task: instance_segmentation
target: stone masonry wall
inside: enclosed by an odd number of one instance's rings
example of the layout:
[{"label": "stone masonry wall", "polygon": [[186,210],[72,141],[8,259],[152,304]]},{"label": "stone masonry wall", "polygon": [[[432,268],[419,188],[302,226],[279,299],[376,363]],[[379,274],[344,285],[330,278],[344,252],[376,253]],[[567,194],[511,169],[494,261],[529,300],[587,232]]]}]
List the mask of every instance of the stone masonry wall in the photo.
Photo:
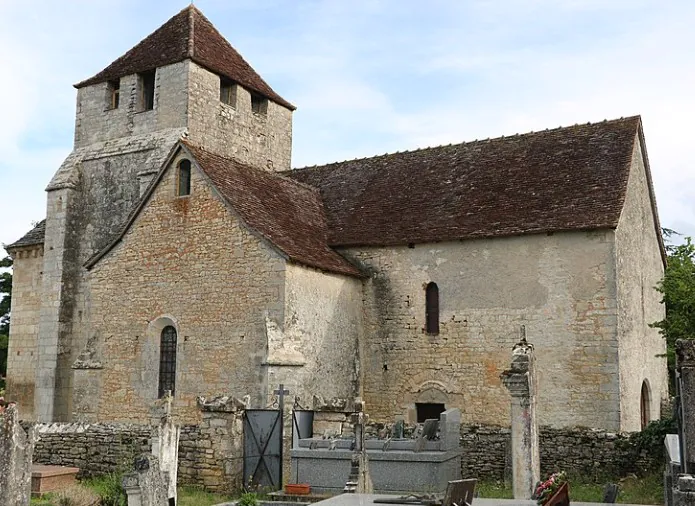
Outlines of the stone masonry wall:
[{"label": "stone masonry wall", "polygon": [[75,467],[81,468],[78,477],[91,477],[129,468],[131,459],[139,453],[149,453],[151,449],[151,438],[153,427],[145,425],[123,424],[70,424],[57,423],[53,424],[40,424],[36,425],[38,438],[34,452],[34,463]]},{"label": "stone masonry wall", "polygon": [[[541,477],[556,471],[565,471],[569,473],[601,478],[608,476],[625,476],[630,473],[653,471],[652,466],[653,459],[647,454],[635,459],[627,444],[629,434],[615,433],[585,428],[554,428],[542,426],[539,433]],[[511,432],[509,428],[493,426],[461,425],[462,477],[489,480],[502,480],[511,476]]]},{"label": "stone masonry wall", "polygon": [[12,321],[9,340],[7,374],[8,380],[6,398],[17,402],[18,411],[27,419],[32,419],[34,410],[34,391],[37,354],[37,342],[41,301],[41,295],[43,260],[43,245],[15,249],[11,252],[13,259],[13,280],[11,309]]},{"label": "stone masonry wall", "polygon": [[171,128],[185,128],[187,119],[186,115],[188,96],[187,90],[189,62],[185,61],[157,68],[155,78],[154,106],[152,110],[142,111],[137,73],[120,78],[120,96],[118,108],[111,108],[110,94],[105,82],[78,89],[77,97],[75,131],[75,149],[99,142]]},{"label": "stone masonry wall", "polygon": [[310,410],[313,394],[317,393],[326,398],[355,398],[357,390],[357,348],[362,326],[362,285],[359,279],[342,275],[326,273],[296,264],[288,264],[286,268],[285,289],[285,313],[282,325],[272,321],[268,321],[268,384],[276,387],[280,382],[286,386],[299,404]]},{"label": "stone masonry wall", "polygon": [[202,145],[219,154],[236,159],[259,168],[275,171],[289,170],[291,161],[292,129],[292,111],[269,100],[266,113],[253,113],[251,107],[251,94],[241,86],[237,86],[236,105],[232,107],[220,101],[220,77],[194,63],[190,63],[190,93],[188,115],[188,126],[191,140]]},{"label": "stone masonry wall", "polygon": [[[364,399],[374,420],[385,421],[401,415],[414,422],[416,402],[444,402],[447,408],[460,408],[464,423],[503,424],[509,420],[509,397],[498,377],[508,365],[511,347],[518,341],[520,325],[525,325],[529,342],[536,347],[539,384],[538,419],[557,427],[580,425],[618,431],[620,422],[616,330],[616,302],[612,231],[606,231],[545,234],[386,248],[347,249],[342,252],[372,274],[365,288],[365,335],[361,361]],[[425,286],[432,281],[439,286],[440,334],[425,334]]]},{"label": "stone masonry wall", "polygon": [[660,418],[660,402],[668,396],[668,384],[666,360],[666,344],[656,328],[650,328],[649,324],[663,319],[665,309],[661,301],[661,294],[654,289],[663,276],[664,266],[657,238],[657,227],[651,206],[646,168],[639,141],[635,145],[624,207],[615,235],[618,306],[618,322],[621,406],[621,430],[634,431],[641,429],[641,413],[640,404],[642,384],[646,382],[649,392],[649,412],[647,418],[652,420]]},{"label": "stone masonry wall", "polygon": [[197,423],[201,420],[196,405],[196,396],[210,397],[228,392],[238,397],[253,394],[252,405],[265,405],[266,320],[283,321],[285,261],[270,246],[246,229],[218,196],[205,177],[194,165],[191,176],[191,195],[186,197],[175,196],[176,171],[168,168],[146,205],[121,241],[95,265],[90,273],[92,334],[97,358],[104,365],[101,371],[102,393],[92,401],[98,405],[97,420],[150,422],[152,404],[157,399],[161,332],[165,325],[173,325],[177,331],[176,384],[172,414],[176,424]]}]

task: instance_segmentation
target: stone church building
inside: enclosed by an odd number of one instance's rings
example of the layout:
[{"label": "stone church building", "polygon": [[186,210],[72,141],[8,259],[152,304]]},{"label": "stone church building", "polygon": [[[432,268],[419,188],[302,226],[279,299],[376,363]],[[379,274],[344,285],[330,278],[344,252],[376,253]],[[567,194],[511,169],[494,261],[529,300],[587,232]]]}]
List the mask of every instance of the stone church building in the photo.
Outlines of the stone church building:
[{"label": "stone church building", "polygon": [[17,401],[25,419],[149,422],[158,400],[167,389],[174,393],[173,413],[184,423],[197,421],[196,396],[250,396],[250,406],[263,407],[281,382],[301,406],[310,408],[314,399],[362,397],[372,418],[387,421],[401,415],[411,422],[453,406],[461,409],[463,422],[508,425],[509,398],[499,379],[523,325],[537,353],[539,423],[558,427],[578,425],[613,430],[638,430],[645,421],[658,417],[667,386],[664,340],[648,324],[664,317],[655,286],[663,275],[665,256],[640,117],[633,117],[291,170],[293,106],[268,85],[195,7],[189,6],[95,76],[78,83],[74,148],[48,185],[46,219],[7,249],[15,260],[7,396]]}]

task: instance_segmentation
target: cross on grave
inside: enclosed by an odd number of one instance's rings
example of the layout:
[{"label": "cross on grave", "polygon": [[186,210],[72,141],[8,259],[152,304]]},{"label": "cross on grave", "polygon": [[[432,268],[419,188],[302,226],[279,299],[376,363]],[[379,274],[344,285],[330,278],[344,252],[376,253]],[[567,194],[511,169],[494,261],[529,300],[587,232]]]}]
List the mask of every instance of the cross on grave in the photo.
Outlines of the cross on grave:
[{"label": "cross on grave", "polygon": [[290,391],[284,388],[284,384],[280,384],[278,389],[274,390],[272,394],[278,395],[279,409],[282,413],[284,410],[284,397],[285,395],[289,395]]}]

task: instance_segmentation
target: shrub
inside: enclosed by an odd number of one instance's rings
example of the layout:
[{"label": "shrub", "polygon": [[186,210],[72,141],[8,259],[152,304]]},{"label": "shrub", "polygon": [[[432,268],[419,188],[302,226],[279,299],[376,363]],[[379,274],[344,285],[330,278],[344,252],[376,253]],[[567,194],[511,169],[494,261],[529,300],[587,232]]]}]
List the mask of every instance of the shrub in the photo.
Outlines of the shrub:
[{"label": "shrub", "polygon": [[237,506],[258,506],[258,495],[254,492],[244,492],[241,496],[238,502],[237,501]]},{"label": "shrub", "polygon": [[101,506],[127,506],[127,496],[121,484],[122,473],[112,473],[90,480],[87,485],[99,496]]}]

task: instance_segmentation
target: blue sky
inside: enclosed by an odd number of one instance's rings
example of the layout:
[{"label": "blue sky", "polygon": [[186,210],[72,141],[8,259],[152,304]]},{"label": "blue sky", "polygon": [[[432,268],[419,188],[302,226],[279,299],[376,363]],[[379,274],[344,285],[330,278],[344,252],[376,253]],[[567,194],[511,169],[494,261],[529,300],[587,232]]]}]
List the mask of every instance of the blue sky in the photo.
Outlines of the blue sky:
[{"label": "blue sky", "polygon": [[[294,117],[293,167],[404,150],[633,115],[642,114],[662,225],[695,237],[695,171],[690,150],[695,88],[695,1],[596,0],[198,0],[196,5],[280,95],[299,107]],[[95,0],[0,0],[0,109],[3,115],[0,125],[0,244],[14,241],[45,215],[45,187],[72,147],[75,101],[74,84],[98,72],[184,7],[187,1]]]}]

